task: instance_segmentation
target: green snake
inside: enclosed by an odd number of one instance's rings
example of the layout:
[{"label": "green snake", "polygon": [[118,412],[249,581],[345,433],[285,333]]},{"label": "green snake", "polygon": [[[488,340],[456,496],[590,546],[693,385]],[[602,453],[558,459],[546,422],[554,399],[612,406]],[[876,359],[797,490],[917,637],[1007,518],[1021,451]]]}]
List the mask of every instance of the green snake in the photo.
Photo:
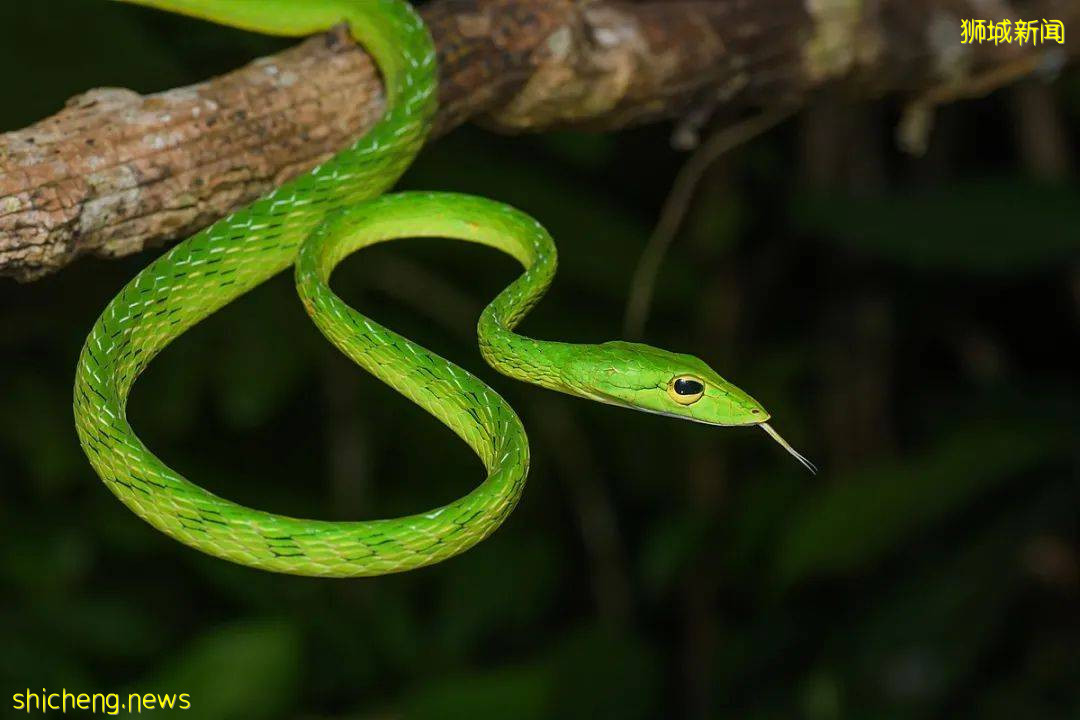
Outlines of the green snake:
[{"label": "green snake", "polygon": [[[479,198],[445,193],[382,194],[394,184],[420,150],[436,110],[437,64],[434,44],[418,14],[403,0],[130,0],[252,31],[289,36],[310,35],[347,21],[354,38],[373,56],[385,82],[388,111],[371,131],[325,163],[178,244],[133,278],[102,312],[81,351],[74,388],[74,414],[81,443],[95,471],[118,498],[148,523],[183,543],[214,556],[264,570],[312,576],[369,576],[415,569],[450,558],[483,540],[503,522],[520,498],[529,468],[529,442],[519,417],[499,395],[475,376],[348,307],[327,285],[332,270],[346,255],[371,244],[405,237],[430,236],[480,243],[505,252],[520,262],[525,271],[484,309],[477,327],[482,356],[496,370],[518,380],[597,401],[718,426],[759,425],[803,461],[766,423],[770,415],[753,399],[694,357],[632,343],[572,344],[535,340],[512,331],[550,286],[556,270],[556,251],[551,237],[534,219],[505,205]],[[468,494],[442,507],[406,517],[346,522],[299,519],[248,508],[212,494],[171,469],[141,442],[126,419],[127,396],[134,382],[154,356],[187,329],[292,264],[302,304],[325,336],[353,361],[440,420],[470,446],[486,467],[487,478]]]}]

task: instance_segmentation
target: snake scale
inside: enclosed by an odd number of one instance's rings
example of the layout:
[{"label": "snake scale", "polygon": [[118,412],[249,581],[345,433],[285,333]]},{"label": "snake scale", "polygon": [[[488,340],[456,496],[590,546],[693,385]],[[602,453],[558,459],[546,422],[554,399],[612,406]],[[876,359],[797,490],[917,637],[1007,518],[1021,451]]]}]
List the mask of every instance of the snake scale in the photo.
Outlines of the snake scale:
[{"label": "snake scale", "polygon": [[[631,343],[575,344],[539,341],[512,331],[548,288],[556,271],[556,252],[551,237],[535,220],[510,207],[480,198],[444,193],[386,194],[421,149],[436,109],[437,63],[433,42],[419,17],[404,0],[128,0],[260,33],[305,36],[347,21],[355,39],[375,58],[386,88],[388,111],[372,130],[330,160],[175,246],[132,279],[105,309],[88,336],[79,359],[74,390],[74,412],[79,439],[94,469],[117,497],[145,521],[179,541],[214,556],[264,570],[303,575],[345,577],[378,575],[423,567],[454,556],[486,538],[503,522],[520,498],[529,468],[529,445],[524,429],[513,409],[478,378],[348,307],[327,285],[332,270],[346,255],[371,244],[405,237],[432,236],[484,244],[513,256],[525,271],[483,311],[477,329],[482,356],[497,370],[518,380],[602,402],[720,426],[759,425],[801,459],[765,422],[770,416],[753,398],[724,380],[698,358]],[[356,363],[429,412],[463,439],[482,460],[488,476],[472,492],[442,507],[401,518],[346,522],[299,519],[252,509],[214,495],[167,466],[139,440],[126,418],[127,397],[135,380],[155,355],[200,320],[292,265],[301,302],[325,336]]]}]

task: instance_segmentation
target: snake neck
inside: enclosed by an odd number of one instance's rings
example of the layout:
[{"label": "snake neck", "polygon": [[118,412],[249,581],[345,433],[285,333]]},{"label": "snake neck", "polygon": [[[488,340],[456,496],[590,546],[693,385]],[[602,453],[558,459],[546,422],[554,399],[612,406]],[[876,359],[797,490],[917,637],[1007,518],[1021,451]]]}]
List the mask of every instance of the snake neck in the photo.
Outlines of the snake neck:
[{"label": "snake neck", "polygon": [[[547,283],[531,285],[526,281],[527,294],[518,294],[513,284],[485,309],[478,324],[478,340],[481,353],[487,363],[502,374],[522,382],[587,399],[605,401],[594,392],[589,369],[593,364],[602,346],[539,340],[515,333],[513,329],[546,291]],[[523,279],[528,279],[531,273],[527,272]]]},{"label": "snake neck", "polygon": [[519,335],[498,324],[497,319],[485,313],[480,322],[478,336],[481,353],[487,363],[502,374],[517,380],[560,392],[586,397],[568,370],[573,367],[567,360],[579,353],[581,346],[549,341],[543,341]]},{"label": "snake neck", "polygon": [[514,333],[509,326],[501,323],[497,313],[485,311],[481,319],[478,333],[482,355],[489,364],[501,373],[517,380],[588,400],[638,410],[645,409],[628,400],[628,395],[657,388],[654,380],[638,372],[638,354],[653,351],[651,347],[617,341],[595,344],[580,344],[537,340]]}]

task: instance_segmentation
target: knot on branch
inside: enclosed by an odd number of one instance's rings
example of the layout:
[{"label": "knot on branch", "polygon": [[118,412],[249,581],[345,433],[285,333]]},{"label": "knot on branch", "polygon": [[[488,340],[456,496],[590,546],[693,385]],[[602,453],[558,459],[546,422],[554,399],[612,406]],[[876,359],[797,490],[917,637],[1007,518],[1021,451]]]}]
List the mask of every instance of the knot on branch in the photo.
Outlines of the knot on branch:
[{"label": "knot on branch", "polygon": [[552,32],[535,50],[533,74],[510,102],[488,113],[485,118],[488,123],[506,131],[522,131],[540,127],[579,126],[584,122],[610,113],[626,100],[629,89],[636,84],[649,82],[648,77],[664,71],[654,66],[659,59],[653,55],[637,18],[616,5],[586,5],[582,11],[568,16],[571,21]]}]

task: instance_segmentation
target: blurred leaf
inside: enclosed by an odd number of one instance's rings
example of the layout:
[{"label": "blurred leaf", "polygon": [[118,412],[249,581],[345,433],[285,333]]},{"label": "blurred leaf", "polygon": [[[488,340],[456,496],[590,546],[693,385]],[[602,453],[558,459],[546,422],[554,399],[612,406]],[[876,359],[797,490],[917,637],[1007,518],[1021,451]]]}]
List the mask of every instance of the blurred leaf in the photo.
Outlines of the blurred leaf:
[{"label": "blurred leaf", "polygon": [[[850,664],[849,675],[864,680],[869,687],[864,695],[877,699],[877,706],[905,705],[925,712],[963,682],[983,652],[994,642],[996,630],[1001,626],[1019,585],[1017,567],[1003,564],[1001,559],[1015,553],[1016,534],[996,527],[975,542],[928,569],[901,576],[888,595],[870,607],[850,631],[834,636],[844,646],[838,654]],[[982,591],[990,582],[997,590],[991,597]]]},{"label": "blurred leaf", "polygon": [[206,720],[238,718],[282,718],[286,708],[293,707],[300,678],[301,663],[299,637],[293,628],[283,623],[244,621],[217,628],[178,652],[166,666],[131,686],[130,692],[186,693],[190,695],[191,710]]},{"label": "blurred leaf", "polygon": [[1000,518],[968,539],[955,551],[925,555],[907,572],[890,577],[886,592],[871,598],[863,596],[851,622],[844,622],[838,632],[833,633],[828,652],[830,662],[847,665],[846,675],[861,689],[855,694],[872,718],[889,708],[904,709],[903,717],[922,718],[948,706],[978,675],[980,667],[1002,642],[1008,642],[1015,625],[1010,622],[1023,591],[1031,588],[1024,570],[1022,548],[1032,534],[1041,532],[1048,517],[1069,515],[1069,510],[1053,511],[1069,504],[1068,491],[1052,487],[1035,501],[1008,508]]},{"label": "blurred leaf", "polygon": [[45,633],[39,631],[43,629],[20,615],[4,612],[4,623],[11,623],[13,627],[0,626],[3,631],[3,651],[0,655],[0,682],[7,688],[70,687],[91,687],[94,683],[93,673],[73,654],[68,646]]},{"label": "blurred leaf", "polygon": [[[42,533],[43,526],[12,519],[3,524],[12,534],[0,547],[0,576],[14,585],[34,593],[53,594],[64,594],[86,577],[92,565],[93,557],[85,537],[68,527],[45,526],[50,531]],[[42,568],[48,568],[48,572],[43,572]]]},{"label": "blurred leaf", "polygon": [[294,398],[309,366],[308,342],[315,337],[294,296],[294,290],[278,280],[259,289],[254,297],[241,300],[229,307],[228,328],[223,327],[215,353],[215,395],[222,413],[231,428],[249,429],[263,424],[289,400]]},{"label": "blurred leaf", "polygon": [[[0,30],[7,57],[17,71],[8,71],[5,78],[5,102],[0,105],[0,129],[13,129],[59,110],[68,97],[95,87],[134,87],[140,90],[162,90],[186,81],[182,68],[174,56],[140,26],[132,10],[117,3],[77,0],[45,0],[32,3],[0,3]],[[66,52],[57,52],[55,48],[67,48]]]},{"label": "blurred leaf", "polygon": [[15,378],[10,391],[6,393],[0,406],[0,446],[10,445],[16,457],[20,457],[27,468],[32,470],[33,483],[27,490],[43,497],[50,497],[68,488],[84,463],[76,441],[71,412],[70,390],[62,384],[50,382],[31,370]]},{"label": "blurred leaf", "polygon": [[64,637],[66,643],[85,651],[98,660],[121,658],[136,658],[156,649],[163,634],[159,616],[137,605],[137,600],[122,598],[79,598],[66,602],[51,613],[52,630]]},{"label": "blurred leaf", "polygon": [[129,417],[134,426],[138,427],[151,438],[157,433],[174,437],[189,433],[199,419],[200,403],[206,399],[210,383],[210,374],[215,362],[216,343],[192,342],[182,337],[151,363],[133,386],[130,401]]},{"label": "blurred leaf", "polygon": [[793,217],[797,229],[915,268],[1010,274],[1046,268],[1080,250],[1080,236],[1077,232],[1076,208],[1080,200],[1080,187],[1071,184],[1058,186],[1011,179],[962,181],[917,191],[897,192],[875,197],[806,194],[793,200]]},{"label": "blurred leaf", "polygon": [[659,709],[658,700],[660,663],[655,647],[647,644],[639,636],[599,627],[591,627],[572,633],[552,652],[547,661],[552,667],[555,695],[549,716],[572,720],[594,720],[598,718],[618,718],[622,720],[632,720],[657,717]]},{"label": "blurred leaf", "polygon": [[441,679],[414,692],[406,704],[405,717],[411,720],[491,717],[523,719],[556,717],[566,720],[593,720],[598,717],[625,720],[653,717],[656,663],[646,648],[630,638],[595,628],[571,632],[533,663]]},{"label": "blurred leaf", "polygon": [[681,575],[690,561],[699,556],[709,532],[710,517],[695,511],[660,517],[649,531],[642,551],[641,572],[644,582],[651,593],[657,595],[669,588]]},{"label": "blurred leaf", "polygon": [[547,133],[541,137],[541,142],[551,153],[560,159],[583,169],[597,170],[607,166],[617,149],[616,140],[614,134],[603,134],[566,131]]},{"label": "blurred leaf", "polygon": [[549,717],[545,710],[550,690],[550,679],[542,666],[505,667],[494,671],[464,676],[452,676],[438,680],[414,693],[405,704],[403,716],[409,720],[471,720],[475,718],[496,717],[525,720]]},{"label": "blurred leaf", "polygon": [[790,513],[792,508],[796,507],[807,481],[793,472],[781,473],[774,472],[737,486],[734,490],[736,494],[731,504],[735,510],[728,522],[729,531],[722,546],[718,550],[726,565],[745,575],[748,581],[760,580],[760,570],[762,563],[768,560],[767,554],[771,552],[778,533],[776,520]]},{"label": "blurred leaf", "polygon": [[[430,641],[438,641],[450,658],[466,657],[468,649],[495,635],[518,633],[528,629],[530,619],[541,615],[553,603],[552,593],[559,583],[559,560],[551,543],[540,538],[526,538],[516,541],[512,536],[500,535],[499,552],[468,553],[455,562],[453,575],[447,577],[441,591],[440,604],[440,633]],[[504,591],[506,587],[515,588],[515,602],[506,602]]]},{"label": "blurred leaf", "polygon": [[815,575],[849,572],[877,559],[905,540],[915,529],[930,524],[983,491],[1047,457],[1062,444],[1052,428],[985,426],[962,429],[922,455],[886,466],[871,468],[836,480],[807,499],[789,523],[780,543],[774,568],[785,586]]},{"label": "blurred leaf", "polygon": [[803,716],[811,720],[837,720],[843,716],[841,711],[843,695],[841,685],[841,678],[835,670],[820,670],[808,678],[805,682],[801,692],[802,696]]},{"label": "blurred leaf", "polygon": [[[707,176],[700,185],[684,219],[675,242],[681,242],[680,237],[685,237],[688,243],[715,256],[711,260],[727,256],[744,235],[750,215],[751,206],[743,189],[731,183],[726,176],[714,179]],[[715,265],[702,267],[695,262],[692,268],[715,271]],[[691,261],[700,260],[703,253],[699,251],[697,258],[687,258]]]}]

